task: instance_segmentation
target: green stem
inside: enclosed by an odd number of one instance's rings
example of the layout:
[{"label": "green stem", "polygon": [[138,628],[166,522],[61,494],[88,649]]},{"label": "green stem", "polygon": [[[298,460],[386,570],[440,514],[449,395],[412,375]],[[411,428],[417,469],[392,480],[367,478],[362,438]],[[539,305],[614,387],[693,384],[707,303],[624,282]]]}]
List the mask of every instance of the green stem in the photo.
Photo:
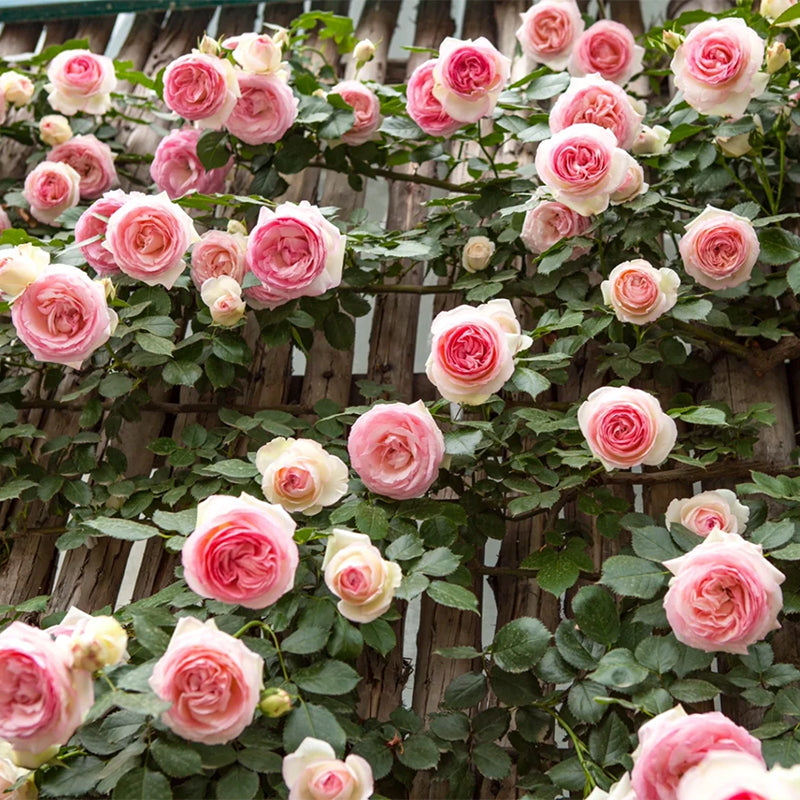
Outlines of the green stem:
[{"label": "green stem", "polygon": [[544,708],[562,728],[566,732],[573,744],[578,760],[586,778],[593,789],[597,787],[597,783],[588,766],[585,757],[588,752],[587,748],[557,711],[549,707]]},{"label": "green stem", "polygon": [[773,215],[777,214],[777,205],[770,185],[769,178],[762,156],[759,155],[751,160],[758,176]]},{"label": "green stem", "polygon": [[778,182],[776,204],[779,209],[780,207],[784,185],[785,167],[785,137],[784,133],[779,133],[779,165],[780,169]]},{"label": "green stem", "polygon": [[753,202],[754,202],[768,215],[772,212],[763,205],[753,193],[736,174],[732,168],[723,160],[723,167],[738,185]]}]

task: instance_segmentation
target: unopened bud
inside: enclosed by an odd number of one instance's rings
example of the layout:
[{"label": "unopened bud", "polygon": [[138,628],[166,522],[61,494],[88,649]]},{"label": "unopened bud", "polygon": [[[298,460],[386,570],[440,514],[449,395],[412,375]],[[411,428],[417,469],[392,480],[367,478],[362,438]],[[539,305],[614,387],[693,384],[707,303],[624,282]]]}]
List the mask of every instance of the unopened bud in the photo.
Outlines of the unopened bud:
[{"label": "unopened bud", "polygon": [[43,751],[36,753],[25,751],[12,750],[11,759],[16,766],[33,770],[55,757],[59,750],[59,746],[55,745]]},{"label": "unopened bud", "polygon": [[470,237],[463,248],[462,255],[462,265],[466,271],[474,273],[486,269],[496,248],[495,243],[491,241],[488,237],[480,235]]},{"label": "unopened bud", "polygon": [[68,119],[61,115],[56,114],[43,116],[39,124],[39,131],[40,137],[44,143],[50,146],[55,146],[63,143],[71,139],[73,134]]},{"label": "unopened bud", "polygon": [[376,50],[375,44],[368,38],[364,38],[355,45],[353,52],[353,56],[359,65],[369,62],[374,57]]},{"label": "unopened bud", "polygon": [[6,100],[16,106],[24,106],[30,101],[33,95],[35,87],[31,79],[27,76],[13,70],[3,73],[0,77],[0,93],[2,93]]},{"label": "unopened bud", "polygon": [[103,286],[107,301],[113,301],[116,297],[116,288],[112,281],[109,277],[105,277],[97,281]]},{"label": "unopened bud", "polygon": [[272,39],[275,44],[282,49],[286,49],[290,43],[290,38],[289,31],[285,28],[280,28],[272,34]]},{"label": "unopened bud", "polygon": [[227,233],[232,234],[240,234],[247,237],[247,229],[245,225],[240,221],[232,219],[228,221],[226,229]]},{"label": "unopened bud", "polygon": [[681,45],[684,40],[684,36],[674,30],[664,30],[662,34],[662,40],[664,44],[668,49],[673,50],[677,49]]},{"label": "unopened bud", "polygon": [[314,96],[320,98],[324,100],[327,98],[327,93],[322,89],[320,88],[312,92],[312,96]]},{"label": "unopened bud", "polygon": [[76,627],[69,640],[69,644],[74,660],[74,667],[92,672],[108,666],[113,666],[124,661],[127,643],[127,635],[118,621],[109,615],[88,618]]},{"label": "unopened bud", "polygon": [[259,704],[259,708],[264,715],[271,718],[277,718],[283,716],[291,710],[292,706],[292,702],[291,698],[286,690],[278,688],[268,688],[262,691]]},{"label": "unopened bud", "polygon": [[198,47],[199,52],[203,54],[215,56],[220,55],[221,49],[219,43],[215,40],[206,34],[200,41]]},{"label": "unopened bud", "polygon": [[670,147],[668,140],[670,136],[670,131],[665,127],[658,125],[651,127],[643,125],[638,135],[631,148],[632,152],[637,155],[662,155],[669,151]]},{"label": "unopened bud", "polygon": [[791,54],[782,41],[775,41],[767,48],[766,55],[767,73],[772,74],[783,68],[790,60]]},{"label": "unopened bud", "polygon": [[242,297],[242,290],[240,284],[234,279],[228,276],[206,278],[201,288],[201,297],[204,303],[209,307],[212,319],[215,324],[226,327],[232,327],[238,323],[245,314],[246,307]]}]

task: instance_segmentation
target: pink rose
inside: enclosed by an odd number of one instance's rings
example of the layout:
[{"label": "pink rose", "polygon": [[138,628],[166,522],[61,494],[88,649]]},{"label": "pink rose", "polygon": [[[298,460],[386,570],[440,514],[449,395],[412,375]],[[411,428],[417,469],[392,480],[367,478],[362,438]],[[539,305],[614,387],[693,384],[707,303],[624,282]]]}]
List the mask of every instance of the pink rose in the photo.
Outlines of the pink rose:
[{"label": "pink rose", "polygon": [[343,761],[336,759],[334,750],[328,742],[310,737],[305,737],[295,752],[284,757],[282,768],[283,778],[289,790],[289,800],[369,800],[373,792],[373,775],[369,763],[362,757],[352,754]]},{"label": "pink rose", "polygon": [[725,489],[701,492],[692,498],[674,499],[669,503],[665,515],[665,525],[670,530],[672,524],[679,523],[699,536],[706,537],[712,530],[717,529],[727,533],[744,533],[749,517],[750,510],[740,503],[732,491]]},{"label": "pink rose", "polygon": [[0,234],[4,231],[13,227],[9,217],[6,211],[0,206]]},{"label": "pink rose", "polygon": [[156,695],[173,704],[161,717],[162,722],[180,737],[205,744],[223,744],[239,736],[252,721],[262,686],[263,660],[247,648],[242,641],[217,629],[213,618],[203,623],[193,617],[182,617],[178,622],[166,652],[155,665],[149,684]]},{"label": "pink rose", "polygon": [[92,616],[73,606],[58,625],[47,628],[48,633],[71,654],[74,667],[92,672],[96,670],[122,663],[126,657],[127,635],[121,625],[111,616]]},{"label": "pink rose", "polygon": [[199,240],[191,217],[181,208],[170,201],[165,192],[155,196],[132,193],[126,203],[111,215],[107,225],[104,245],[111,253],[121,272],[148,285],[162,285],[169,290],[185,268],[184,256],[192,243]]},{"label": "pink rose", "polygon": [[635,259],[616,266],[609,275],[608,279],[602,282],[601,289],[605,305],[611,306],[620,321],[641,325],[655,320],[673,307],[677,301],[677,291],[680,284],[679,275],[669,268],[656,269],[644,259]]},{"label": "pink rose", "polygon": [[12,306],[12,320],[18,336],[38,361],[57,363],[79,368],[82,362],[106,342],[115,329],[117,321],[116,313],[108,307],[104,285],[91,279],[79,269],[70,265],[52,264],[43,271],[15,300]]},{"label": "pink rose", "polygon": [[269,292],[264,304],[272,308],[300,296],[317,296],[338,285],[341,281],[346,238],[321,213],[318,208],[304,200],[297,204],[286,202],[277,206],[274,211],[265,207],[261,209],[257,224],[249,236],[246,254],[246,264]]},{"label": "pink rose", "polygon": [[623,85],[634,75],[641,71],[644,49],[635,43],[633,35],[624,24],[608,20],[599,20],[588,28],[578,39],[572,52],[568,67],[570,74],[578,76],[597,73],[607,80]]},{"label": "pink rose", "polygon": [[3,96],[5,101],[16,106],[24,106],[31,100],[35,90],[35,86],[30,77],[16,71],[10,70],[0,74],[0,92]]},{"label": "pink rose", "polygon": [[245,255],[247,240],[245,236],[218,230],[210,230],[200,236],[199,241],[192,247],[191,258],[191,277],[195,286],[199,291],[206,279],[213,277],[229,276],[239,284],[243,282],[247,269],[245,261]]},{"label": "pink rose", "polygon": [[677,639],[685,644],[707,652],[717,651],[746,654],[748,646],[764,639],[770,631],[779,628],[776,618],[783,605],[780,585],[786,577],[763,557],[761,545],[745,541],[741,536],[714,528],[700,544],[683,556],[663,563],[674,574],[663,602],[667,617]]},{"label": "pink rose", "polygon": [[727,751],[751,756],[763,762],[761,755],[761,741],[717,711],[687,715],[679,705],[649,720],[639,730],[639,746],[633,754],[634,764],[631,775],[633,787],[637,800],[677,800],[676,790],[680,780],[687,771],[701,762],[710,752]]},{"label": "pink rose", "polygon": [[84,50],[64,50],[53,58],[47,69],[47,76],[50,82],[44,88],[49,92],[48,101],[55,111],[71,116],[80,111],[93,115],[105,114],[111,107],[111,93],[116,90],[117,84],[114,64],[111,58]]},{"label": "pink rose", "polygon": [[254,145],[278,142],[295,122],[299,102],[286,82],[273,74],[255,74],[247,72],[239,72],[237,76],[240,90],[240,96],[225,124],[228,130],[235,136],[247,144]]},{"label": "pink rose", "polygon": [[407,111],[409,115],[426,134],[433,136],[451,137],[464,123],[454,119],[444,111],[441,103],[434,94],[434,81],[433,72],[437,63],[437,59],[431,59],[419,65],[413,72],[408,81],[407,88]]},{"label": "pink rose", "polygon": [[242,288],[236,280],[228,276],[206,278],[201,287],[201,299],[209,308],[211,317],[214,324],[226,327],[232,327],[238,324],[244,315],[246,310],[245,302],[242,298]]},{"label": "pink rose", "polygon": [[55,643],[48,633],[15,620],[0,633],[0,739],[6,740],[20,753],[35,755],[65,743],[79,726],[94,701],[92,680],[89,672],[72,669],[71,657]]},{"label": "pink rose", "polygon": [[185,579],[190,588],[201,596],[254,609],[263,609],[273,604],[293,587],[299,556],[293,537],[296,524],[281,506],[267,504],[243,492],[239,498],[220,495],[210,496],[198,505],[196,527],[185,543],[182,552]]},{"label": "pink rose", "polygon": [[[520,237],[524,245],[533,253],[542,253],[563,239],[582,235],[591,225],[591,219],[576,212],[562,203],[542,199],[536,206],[526,212]],[[589,249],[574,247],[571,258],[575,259],[587,253]]]},{"label": "pink rose", "polygon": [[677,49],[670,65],[675,77],[675,83],[689,105],[700,112],[739,119],[744,113],[751,98],[759,96],[765,91],[768,79],[767,73],[759,71],[764,57],[765,43],[741,18],[712,19],[697,24]]},{"label": "pink rose", "polygon": [[377,405],[357,418],[350,431],[347,446],[353,468],[370,491],[399,501],[424,496],[437,477],[445,452],[443,435],[423,402],[419,400],[415,404],[395,403]]},{"label": "pink rose", "polygon": [[45,161],[39,163],[26,177],[23,194],[30,207],[30,214],[39,221],[46,224],[55,225],[55,221],[64,211],[78,204],[80,197],[80,174],[68,164],[57,162]]},{"label": "pink rose", "polygon": [[549,123],[551,132],[557,133],[576,123],[591,123],[610,130],[615,134],[618,147],[629,151],[639,133],[644,115],[634,105],[635,101],[618,84],[607,80],[596,74],[583,77],[573,77],[567,90],[557,99],[550,112]]},{"label": "pink rose", "polygon": [[179,57],[168,64],[163,75],[164,89],[163,93],[164,101],[169,108],[185,120],[196,121],[200,128],[219,129],[225,124],[239,96],[239,86],[233,65],[226,59],[196,52]]},{"label": "pink rose", "polygon": [[584,30],[585,24],[575,0],[541,0],[520,15],[522,22],[516,33],[516,37],[520,44],[523,52],[533,63],[541,63],[556,71],[561,71],[566,68],[574,43]]},{"label": "pink rose", "polygon": [[330,591],[340,599],[337,607],[342,616],[354,622],[365,623],[375,620],[387,611],[391,604],[395,590],[402,582],[402,571],[396,563],[384,560],[378,548],[373,545],[367,535],[343,529],[334,529],[328,540],[323,565],[325,582]]},{"label": "pink rose", "polygon": [[380,113],[380,103],[375,93],[358,80],[346,80],[337,84],[330,90],[330,94],[336,94],[352,107],[354,114],[354,122],[352,127],[340,137],[344,142],[351,145],[358,145],[363,144],[370,140],[382,123],[382,117]]},{"label": "pink rose", "polygon": [[439,55],[433,70],[434,82],[433,94],[440,101],[445,112],[454,119],[466,123],[473,122],[492,113],[500,93],[507,83],[510,72],[510,60],[499,52],[484,36],[474,41],[447,37],[440,46]]},{"label": "pink rose", "polygon": [[282,62],[282,48],[269,34],[249,32],[224,40],[222,44],[226,49],[233,49],[233,58],[247,73],[276,73],[286,65]]},{"label": "pink rose", "polygon": [[80,198],[94,200],[111,188],[118,178],[114,164],[115,156],[110,147],[99,140],[93,134],[74,136],[67,141],[52,148],[47,156],[47,161],[68,163],[80,174]]},{"label": "pink rose", "polygon": [[678,244],[685,271],[701,285],[710,289],[723,289],[735,287],[749,280],[760,251],[759,241],[751,221],[732,212],[708,206],[701,214],[685,226],[685,233]]},{"label": "pink rose", "polygon": [[206,171],[197,154],[197,144],[202,134],[199,130],[188,128],[172,131],[159,142],[150,166],[150,175],[160,191],[166,192],[170,199],[174,200],[194,191],[204,194],[220,193],[224,191],[226,177],[233,165],[232,157],[225,166]]},{"label": "pink rose", "polygon": [[[11,758],[13,754],[12,748],[6,743],[0,743],[0,796],[5,800],[37,800],[38,792],[32,774],[26,769],[22,769],[16,766]],[[18,779],[27,775],[28,779],[13,791],[9,791]]]},{"label": "pink rose", "polygon": [[476,308],[465,305],[440,313],[434,318],[431,328],[432,337],[431,352],[426,363],[426,374],[446,400],[469,405],[479,405],[500,389],[512,375],[515,369],[514,356],[531,345],[531,338],[522,334],[509,300],[501,299],[491,301]]},{"label": "pink rose", "polygon": [[578,409],[578,423],[590,449],[607,471],[617,468],[630,468],[641,464],[659,465],[667,458],[677,438],[677,429],[674,420],[662,411],[657,399],[644,391],[627,387],[607,387],[594,390]]},{"label": "pink rose", "polygon": [[668,143],[670,135],[670,131],[665,127],[658,125],[651,127],[643,125],[640,130],[631,148],[632,153],[639,155],[662,155],[666,153],[671,149],[672,145]]},{"label": "pink rose", "polygon": [[611,205],[618,205],[629,202],[638,196],[645,193],[649,189],[649,185],[644,180],[644,172],[642,166],[637,162],[635,158],[626,152],[627,160],[627,166],[624,179],[615,191],[611,193],[610,198]]},{"label": "pink rose", "polygon": [[39,134],[43,143],[52,146],[62,144],[72,138],[73,134],[68,119],[61,115],[54,114],[42,117],[39,123]]},{"label": "pink rose", "polygon": [[93,267],[101,277],[119,274],[120,270],[111,253],[103,244],[108,222],[112,214],[124,205],[130,197],[127,193],[121,190],[114,190],[105,194],[86,209],[76,223],[75,232],[75,241],[79,243],[86,242],[79,247],[88,264]]},{"label": "pink rose", "polygon": [[585,216],[602,213],[608,206],[610,195],[617,190],[624,181],[629,163],[629,155],[618,147],[615,134],[611,131],[590,123],[579,123],[571,126],[539,144],[535,158],[536,169],[541,181],[551,189],[556,200]]}]

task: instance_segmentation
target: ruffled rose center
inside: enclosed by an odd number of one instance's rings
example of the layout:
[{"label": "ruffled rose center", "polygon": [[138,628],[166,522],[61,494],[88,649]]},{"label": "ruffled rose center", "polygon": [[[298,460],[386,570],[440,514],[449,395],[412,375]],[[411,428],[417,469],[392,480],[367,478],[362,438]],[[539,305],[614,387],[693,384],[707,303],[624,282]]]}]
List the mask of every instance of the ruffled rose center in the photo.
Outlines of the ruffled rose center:
[{"label": "ruffled rose center", "polygon": [[615,294],[620,305],[628,311],[641,313],[650,310],[657,301],[659,296],[659,286],[652,276],[638,270],[625,270],[619,277],[615,283]]},{"label": "ruffled rose center", "polygon": [[39,327],[43,327],[50,336],[68,338],[73,336],[83,328],[87,321],[88,314],[84,306],[75,295],[58,286],[47,286],[38,291],[34,308],[38,314]]},{"label": "ruffled rose center", "polygon": [[571,19],[569,14],[565,9],[551,8],[536,14],[534,23],[529,29],[530,40],[539,52],[546,54],[555,54],[562,50],[570,38],[572,27]]},{"label": "ruffled rose center", "polygon": [[315,483],[312,475],[306,468],[296,466],[282,468],[277,470],[275,478],[275,487],[280,494],[291,499],[302,499],[315,491]]},{"label": "ruffled rose center", "polygon": [[37,177],[34,193],[36,200],[36,204],[40,207],[56,207],[65,201],[69,194],[72,185],[68,179],[60,173],[52,172],[47,172]]},{"label": "ruffled rose center", "polygon": [[609,154],[594,141],[585,141],[573,139],[560,146],[554,154],[553,161],[556,174],[559,178],[573,185],[591,186],[604,178],[610,167]]},{"label": "ruffled rose center", "polygon": [[746,63],[741,49],[736,42],[728,38],[708,37],[692,52],[687,60],[687,66],[691,75],[707,84],[718,85],[728,83],[739,75]]},{"label": "ruffled rose center", "polygon": [[598,444],[606,453],[617,454],[625,453],[631,455],[645,452],[652,446],[656,433],[649,416],[636,407],[630,405],[611,409],[605,413],[599,421],[598,430]]},{"label": "ruffled rose center", "polygon": [[497,76],[494,61],[478,49],[465,47],[455,54],[447,68],[447,74],[451,90],[457,94],[466,98],[484,95],[496,80]]},{"label": "ruffled rose center", "polygon": [[473,323],[452,328],[441,337],[439,345],[440,361],[447,371],[460,378],[477,379],[493,371],[496,367],[498,356],[496,344],[494,338],[488,330],[480,325]]},{"label": "ruffled rose center", "polygon": [[[21,652],[10,652],[0,660],[0,734],[25,734],[25,727],[33,730],[48,713],[48,708],[54,700],[48,691],[49,685],[43,681],[43,677],[34,660]],[[13,724],[13,730],[4,728],[5,721]]]},{"label": "ruffled rose center", "polygon": [[344,600],[357,603],[366,601],[373,592],[373,574],[371,568],[367,565],[360,566],[349,566],[344,568],[337,577],[337,588],[339,596]]},{"label": "ruffled rose center", "polygon": [[616,31],[604,30],[602,35],[591,36],[589,40],[588,57],[593,71],[598,71],[601,75],[618,73],[627,65],[631,54],[630,42]]},{"label": "ruffled rose center", "polygon": [[96,92],[99,84],[102,80],[103,74],[97,62],[89,56],[83,55],[68,60],[64,67],[62,74],[64,81],[70,84],[70,91],[86,95],[92,94]]}]

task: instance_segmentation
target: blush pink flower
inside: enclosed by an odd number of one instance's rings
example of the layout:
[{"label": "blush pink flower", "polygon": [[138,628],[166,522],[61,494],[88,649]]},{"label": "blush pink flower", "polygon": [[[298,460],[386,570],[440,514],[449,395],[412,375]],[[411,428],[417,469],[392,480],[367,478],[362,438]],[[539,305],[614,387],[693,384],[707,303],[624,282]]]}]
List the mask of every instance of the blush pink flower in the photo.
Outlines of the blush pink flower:
[{"label": "blush pink flower", "polygon": [[330,94],[336,94],[352,107],[354,114],[354,122],[352,127],[340,137],[344,142],[351,145],[358,145],[363,144],[372,139],[374,134],[381,125],[380,102],[374,92],[358,80],[347,80],[338,83],[330,90]]},{"label": "blush pink flower", "polygon": [[89,206],[77,221],[75,229],[75,241],[79,243],[86,242],[79,247],[88,264],[93,267],[101,277],[119,274],[120,270],[111,253],[103,244],[108,222],[112,214],[124,205],[130,197],[127,193],[121,190],[114,190],[105,194]]},{"label": "blush pink flower", "polygon": [[252,721],[262,688],[263,660],[238,639],[217,629],[213,618],[203,622],[191,617],[182,617],[178,622],[166,652],[156,663],[149,683],[156,696],[173,704],[161,715],[162,722],[181,738],[205,744],[224,744],[239,736]]},{"label": "blush pink flower", "polygon": [[[29,770],[17,767],[13,760],[13,750],[8,743],[0,743],[0,796],[5,800],[38,800],[38,791],[33,778],[33,774]],[[11,792],[11,788],[20,778],[28,776],[26,780]]]},{"label": "blush pink flower", "polygon": [[50,253],[42,247],[36,247],[30,243],[25,243],[20,245],[0,250],[0,295],[4,301],[11,301],[20,294],[47,269],[50,262]]},{"label": "blush pink flower", "polygon": [[630,97],[619,85],[596,74],[584,77],[573,77],[567,90],[557,98],[550,112],[549,123],[551,132],[557,133],[577,123],[591,123],[610,130],[615,134],[618,147],[629,151],[639,133],[644,116],[642,104]]},{"label": "blush pink flower", "polygon": [[723,289],[735,287],[749,279],[760,252],[760,246],[756,232],[751,221],[732,212],[708,206],[701,214],[685,226],[685,233],[678,244],[685,271],[701,285],[710,289]]},{"label": "blush pink flower", "polygon": [[627,164],[624,180],[610,196],[610,205],[617,205],[626,203],[647,192],[650,186],[645,182],[643,169],[633,156],[626,152]]},{"label": "blush pink flower", "polygon": [[539,144],[535,158],[536,170],[543,183],[551,189],[556,200],[585,216],[602,213],[608,206],[610,195],[617,190],[624,181],[629,163],[629,155],[617,146],[617,140],[613,131],[588,123],[580,123],[571,126]]},{"label": "blush pink flower", "polygon": [[760,741],[718,711],[687,715],[679,705],[650,719],[639,730],[639,746],[633,754],[634,764],[631,774],[632,784],[637,800],[676,800],[678,784],[685,773],[697,765],[710,753],[726,751],[755,758],[763,763]]},{"label": "blush pink flower", "polygon": [[254,609],[263,609],[271,605],[292,588],[299,559],[298,549],[293,539],[296,524],[283,508],[263,502],[243,492],[239,497],[213,495],[198,504],[196,527],[185,543],[181,555],[185,579],[190,588],[201,596]]},{"label": "blush pink flower", "polygon": [[8,70],[0,75],[0,94],[2,94],[5,101],[19,107],[26,105],[32,99],[35,89],[35,85],[29,76],[23,74],[13,70]]},{"label": "blush pink flower", "polygon": [[107,225],[104,245],[111,253],[121,272],[148,285],[163,285],[167,290],[171,288],[185,267],[184,257],[191,244],[199,240],[192,219],[181,207],[170,201],[165,192],[155,196],[132,193],[126,203],[111,215]]},{"label": "blush pink flower", "polygon": [[398,500],[423,497],[437,477],[445,452],[443,435],[423,402],[419,400],[415,404],[395,403],[377,405],[359,417],[350,430],[347,446],[353,468],[370,491]]},{"label": "blush pink flower", "polygon": [[412,72],[407,85],[407,111],[409,115],[424,132],[432,136],[438,136],[449,137],[459,129],[464,123],[454,119],[444,111],[441,103],[433,94],[434,84],[433,72],[437,62],[437,59],[429,59],[421,64]]},{"label": "blush pink flower", "polygon": [[12,227],[12,224],[5,209],[0,206],[0,233]]},{"label": "blush pink flower", "polygon": [[207,278],[229,276],[241,285],[247,272],[245,257],[247,238],[243,234],[216,230],[210,230],[201,235],[199,241],[192,246],[190,275],[195,286],[199,291]]},{"label": "blush pink flower", "polygon": [[80,724],[93,702],[93,687],[90,672],[73,669],[70,656],[56,644],[48,633],[15,620],[0,633],[0,738],[10,743],[18,753],[35,756],[49,749],[66,743]]},{"label": "blush pink flower", "polygon": [[635,43],[633,35],[625,25],[609,20],[600,20],[585,30],[575,43],[568,66],[570,74],[580,76],[595,73],[610,81],[623,85],[634,75],[641,71],[644,49]]},{"label": "blush pink flower", "polygon": [[282,70],[286,66],[282,61],[282,49],[272,36],[262,33],[248,32],[223,40],[223,46],[227,49],[233,49],[233,59],[247,72],[253,74],[273,74]]},{"label": "blush pink flower", "polygon": [[201,299],[208,306],[213,323],[225,327],[232,327],[238,324],[244,315],[246,310],[245,302],[242,298],[242,288],[236,280],[228,276],[210,277],[201,285]]},{"label": "blush pink flower", "polygon": [[354,622],[365,623],[375,620],[389,609],[395,592],[402,580],[402,571],[396,563],[383,559],[379,550],[371,542],[367,535],[337,528],[328,539],[323,565],[325,582],[330,591],[340,599],[337,607],[342,616]]},{"label": "blush pink flower", "polygon": [[45,115],[39,122],[39,134],[43,143],[52,146],[60,145],[72,138],[73,133],[70,126],[68,119],[61,115],[54,114],[50,115]]},{"label": "blush pink flower", "polygon": [[261,281],[268,293],[264,303],[268,307],[273,308],[295,298],[303,296],[317,296],[341,283],[346,238],[321,213],[318,208],[304,201],[299,204],[285,202],[274,209],[261,208],[257,224],[248,238],[246,261],[248,268]]},{"label": "blush pink flower", "polygon": [[197,154],[197,144],[203,132],[196,129],[184,128],[172,131],[159,142],[150,166],[150,175],[160,191],[166,192],[171,201],[195,191],[204,194],[220,193],[224,191],[226,177],[233,166],[233,157],[224,166],[207,171],[203,166]]},{"label": "blush pink flower", "polygon": [[296,119],[299,102],[286,82],[276,75],[239,72],[237,76],[240,92],[240,96],[225,124],[226,128],[237,138],[250,145],[256,145],[278,142],[291,127]]},{"label": "blush pink flower", "polygon": [[12,320],[18,336],[38,361],[63,364],[77,368],[109,339],[117,324],[117,314],[108,307],[105,289],[102,283],[91,279],[79,269],[70,265],[51,264],[14,300],[11,311]]},{"label": "blush pink flower", "polygon": [[282,767],[282,776],[289,790],[289,800],[369,800],[373,793],[373,775],[369,763],[362,757],[352,754],[343,761],[336,759],[334,750],[328,742],[311,737],[305,737],[295,752],[284,756]]},{"label": "blush pink flower", "polygon": [[608,279],[602,282],[601,287],[604,303],[612,308],[620,321],[641,325],[655,320],[673,307],[677,301],[677,293],[680,283],[679,276],[673,270],[666,268],[655,269],[650,263],[642,259],[637,259],[617,265],[610,273]]},{"label": "blush pink flower", "polygon": [[[536,206],[526,212],[520,237],[524,245],[532,252],[537,254],[542,253],[563,239],[583,235],[591,225],[591,219],[578,213],[562,203],[549,200],[541,200]],[[589,249],[574,247],[570,258],[575,259],[587,253]]]},{"label": "blush pink flower", "polygon": [[77,171],[80,177],[80,198],[94,200],[111,188],[118,178],[114,164],[115,155],[109,146],[92,134],[75,136],[51,149],[47,156],[47,161],[67,163]]},{"label": "blush pink flower", "polygon": [[749,509],[738,501],[734,492],[726,489],[720,489],[700,493],[690,498],[674,499],[670,502],[665,513],[665,524],[669,530],[672,524],[678,523],[699,536],[706,537],[712,530],[717,529],[727,533],[744,533],[750,514]]},{"label": "blush pink flower", "polygon": [[584,30],[585,24],[575,0],[541,0],[520,15],[522,22],[516,33],[516,37],[520,44],[523,52],[533,63],[541,63],[556,71],[561,71],[566,68],[574,43]]},{"label": "blush pink flower", "polygon": [[41,162],[27,175],[24,186],[23,195],[29,204],[31,215],[42,223],[56,225],[56,220],[64,211],[77,205],[80,198],[80,175],[74,168],[65,163],[48,161]]},{"label": "blush pink flower", "polygon": [[724,652],[746,654],[748,646],[764,639],[769,632],[780,627],[776,619],[783,603],[780,585],[786,577],[763,556],[761,545],[748,542],[738,535],[715,528],[693,549],[681,557],[663,563],[674,574],[663,602],[667,617],[677,639],[685,644],[707,652]]},{"label": "blush pink flower", "polygon": [[442,42],[433,71],[434,83],[433,94],[440,102],[446,114],[463,123],[475,122],[482,117],[490,115],[493,111],[500,93],[507,83],[510,72],[510,60],[502,54],[484,37],[474,40],[461,40],[448,37]]},{"label": "blush pink flower", "polygon": [[718,115],[738,119],[744,114],[750,100],[766,91],[768,73],[759,71],[764,57],[765,43],[742,18],[712,19],[697,24],[677,49],[670,64],[678,88],[688,104],[701,113]]},{"label": "blush pink flower", "polygon": [[169,108],[184,119],[196,122],[200,128],[219,129],[225,124],[240,94],[236,74],[232,64],[226,59],[196,52],[178,58],[167,65],[163,77],[164,89],[163,93],[164,101]]},{"label": "blush pink flower", "polygon": [[617,468],[629,468],[639,465],[659,465],[667,458],[677,438],[677,428],[674,420],[662,411],[657,399],[644,391],[627,387],[603,387],[593,391],[578,409],[578,420],[580,428],[592,453],[598,458],[607,471]]},{"label": "blush pink flower", "polygon": [[115,91],[117,82],[113,60],[103,55],[94,54],[88,50],[75,49],[63,51],[55,56],[50,63],[47,70],[48,84],[44,87],[48,92],[48,101],[54,110],[71,117],[80,111],[90,114],[103,114],[111,108],[111,92]]}]

